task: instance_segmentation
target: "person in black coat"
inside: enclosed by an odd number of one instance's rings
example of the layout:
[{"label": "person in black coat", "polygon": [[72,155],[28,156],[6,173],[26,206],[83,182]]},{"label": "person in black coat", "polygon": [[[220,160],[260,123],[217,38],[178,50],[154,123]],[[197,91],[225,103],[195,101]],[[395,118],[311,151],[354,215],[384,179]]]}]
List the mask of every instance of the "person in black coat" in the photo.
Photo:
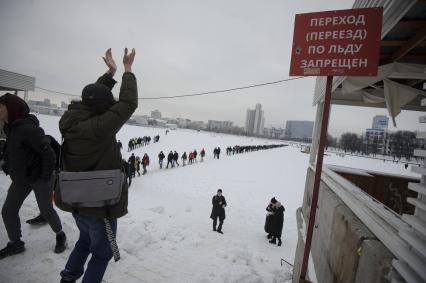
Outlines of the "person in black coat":
[{"label": "person in black coat", "polygon": [[4,223],[9,240],[6,247],[0,250],[0,259],[16,254],[21,253],[25,251],[25,244],[21,239],[22,235],[19,215],[19,211],[23,203],[32,190],[35,195],[41,214],[48,222],[53,231],[56,233],[56,240],[55,253],[62,253],[66,248],[66,236],[62,229],[62,225],[58,215],[53,207],[52,200],[54,177],[54,172],[56,160],[54,152],[50,144],[50,140],[45,134],[43,130],[40,126],[37,117],[29,113],[29,108],[24,100],[13,94],[8,93],[0,97],[0,124],[4,126],[4,131],[7,137],[6,145],[3,157],[2,169],[6,175],[10,175],[12,181],[7,194],[2,210],[2,215]]},{"label": "person in black coat", "polygon": [[128,187],[130,188],[132,177],[132,175],[130,173],[130,164],[123,159],[122,160],[122,166],[126,175],[126,176],[128,179]]},{"label": "person in black coat", "polygon": [[132,155],[129,157],[128,162],[130,166],[130,176],[131,174],[133,178],[135,177],[136,165],[136,158],[133,152]]},{"label": "person in black coat", "polygon": [[179,159],[179,155],[175,150],[173,155],[174,163],[178,166],[179,166],[178,159]]},{"label": "person in black coat", "polygon": [[167,160],[168,161],[167,164],[166,168],[168,169],[169,165],[170,163],[172,168],[174,167],[173,159],[174,161],[174,155],[172,151],[170,151],[168,155]]},{"label": "person in black coat", "polygon": [[197,156],[198,154],[196,150],[194,149],[193,153],[194,161],[197,162]]},{"label": "person in black coat", "polygon": [[163,161],[165,157],[164,153],[162,152],[164,151],[161,151],[158,156],[159,160],[160,169],[162,169]]},{"label": "person in black coat", "polygon": [[269,242],[272,244],[277,244],[276,240],[278,239],[278,246],[281,246],[282,243],[281,238],[283,226],[284,218],[284,213],[285,209],[280,202],[273,198],[271,201],[273,210],[272,227],[271,231],[272,237],[272,238]]},{"label": "person in black coat", "polygon": [[[220,188],[212,199],[212,205],[213,205],[211,214],[210,218],[213,219],[213,231],[217,231],[219,233],[223,234],[222,229],[223,224],[225,217],[225,208],[227,205],[225,198],[222,194],[222,190]],[[216,230],[217,221],[217,218],[219,218],[219,225]]]},{"label": "person in black coat", "polygon": [[268,239],[272,239],[273,226],[274,214],[274,209],[272,201],[276,200],[275,199],[274,197],[266,208],[267,214],[266,212],[266,217],[264,229],[265,231],[268,235],[267,236]]}]

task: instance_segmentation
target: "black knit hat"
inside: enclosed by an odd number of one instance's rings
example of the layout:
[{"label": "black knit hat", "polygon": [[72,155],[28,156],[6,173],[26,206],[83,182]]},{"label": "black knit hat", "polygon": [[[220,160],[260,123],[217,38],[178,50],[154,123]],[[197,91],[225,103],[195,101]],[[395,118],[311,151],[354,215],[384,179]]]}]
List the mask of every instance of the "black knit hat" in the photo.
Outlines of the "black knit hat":
[{"label": "black knit hat", "polygon": [[271,200],[271,204],[272,203],[274,204],[278,202],[277,201],[274,196]]},{"label": "black knit hat", "polygon": [[217,193],[218,192],[221,192],[222,194],[222,189],[218,189]]},{"label": "black knit hat", "polygon": [[14,95],[10,93],[6,93],[0,97],[0,103],[6,106],[6,107],[8,111],[8,123],[12,123],[16,120],[24,118],[25,116],[29,114],[30,110],[27,104],[23,99],[16,95]]},{"label": "black knit hat", "polygon": [[84,104],[91,105],[101,102],[107,102],[111,104],[113,104],[115,100],[114,99],[113,95],[110,89],[104,85],[99,83],[88,84],[83,90],[82,93],[82,100]]}]

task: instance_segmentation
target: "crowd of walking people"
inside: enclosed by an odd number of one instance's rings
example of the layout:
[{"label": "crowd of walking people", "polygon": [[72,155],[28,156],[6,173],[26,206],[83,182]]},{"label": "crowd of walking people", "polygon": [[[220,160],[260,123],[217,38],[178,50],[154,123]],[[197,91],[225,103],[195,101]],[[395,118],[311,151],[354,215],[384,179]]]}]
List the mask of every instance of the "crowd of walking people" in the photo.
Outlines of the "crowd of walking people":
[{"label": "crowd of walking people", "polygon": [[[162,150],[158,155],[158,160],[159,168],[163,170],[164,162],[167,161],[166,165],[166,169],[177,167],[179,167],[182,163],[182,167],[192,164],[199,162],[197,161],[203,162],[207,153],[203,147],[199,154],[196,149],[187,153],[185,150],[181,155],[175,150],[170,150],[167,156]],[[123,160],[123,167],[128,168],[129,174],[128,173],[129,178],[134,178],[137,172],[140,177],[140,167],[142,164],[143,170],[143,176],[147,173],[146,167],[149,166],[149,156],[145,153],[142,159],[138,156],[134,156],[133,152],[128,161]],[[226,150],[228,155],[230,155],[269,149],[286,146],[287,145],[281,144],[275,144],[273,145],[257,145],[241,146],[237,145],[232,147],[230,145]],[[221,150],[220,147],[215,147],[213,151],[213,155],[214,159],[219,159],[220,154]],[[131,181],[129,179],[129,184]],[[200,159],[197,157],[200,156]]]},{"label": "crowd of walking people", "polygon": [[145,136],[143,137],[136,137],[129,140],[128,145],[128,152],[132,151],[143,146],[149,145],[151,141],[151,137],[149,136]]},{"label": "crowd of walking people", "polygon": [[[231,155],[244,153],[257,151],[262,150],[270,149],[287,146],[286,144],[276,144],[272,145],[248,145],[244,146],[236,145],[232,147],[231,146],[227,147],[226,152],[227,155]],[[220,147],[219,149],[219,154],[220,152]]]}]

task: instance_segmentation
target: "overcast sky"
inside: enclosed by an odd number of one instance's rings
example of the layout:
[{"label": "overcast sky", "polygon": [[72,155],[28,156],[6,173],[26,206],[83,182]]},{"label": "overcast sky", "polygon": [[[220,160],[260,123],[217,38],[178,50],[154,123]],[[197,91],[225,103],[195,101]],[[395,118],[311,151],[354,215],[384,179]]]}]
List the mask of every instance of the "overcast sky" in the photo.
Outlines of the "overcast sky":
[{"label": "overcast sky", "polygon": [[[119,68],[115,79],[120,80],[123,69],[121,63],[123,47],[135,48],[137,53],[133,70],[138,79],[139,97],[169,96],[230,88],[278,80],[288,78],[293,32],[294,15],[298,13],[351,8],[354,0],[301,1],[275,0],[261,1],[237,0],[115,1],[0,0],[0,68],[36,77],[36,85],[42,87],[79,95],[85,85],[92,82],[106,70],[102,57],[106,49],[111,47]],[[151,110],[158,109],[166,116],[188,118],[194,120],[230,120],[243,127],[247,108],[254,108],[256,103],[261,103],[265,112],[265,126],[285,127],[286,120],[314,120],[316,108],[312,106],[315,78],[308,77],[299,80],[224,94],[167,100],[140,100],[137,114],[149,114]],[[387,114],[386,110],[379,109],[332,106],[330,132],[334,135],[339,135],[346,130],[360,133],[371,126],[372,117],[377,114]],[[426,129],[417,122],[422,113],[404,111],[397,119],[398,129]],[[31,99],[43,99],[46,95],[45,91],[37,91],[31,94]],[[69,100],[58,95],[48,94],[52,101]],[[115,87],[117,96],[119,87]]]}]

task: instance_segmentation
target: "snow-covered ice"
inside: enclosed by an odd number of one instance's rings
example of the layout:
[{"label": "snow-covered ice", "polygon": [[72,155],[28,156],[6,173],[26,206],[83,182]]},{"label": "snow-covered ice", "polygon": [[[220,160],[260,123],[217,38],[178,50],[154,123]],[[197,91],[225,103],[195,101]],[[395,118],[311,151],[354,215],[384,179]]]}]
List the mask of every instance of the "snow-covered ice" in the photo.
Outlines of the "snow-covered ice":
[{"label": "snow-covered ice", "polygon": [[[286,147],[231,156],[226,156],[225,149],[228,145],[264,144],[281,143],[277,141],[180,129],[171,131],[166,137],[163,129],[149,128],[125,125],[118,135],[124,146],[123,157],[128,158],[127,143],[130,137],[161,135],[160,142],[132,151],[138,156],[148,153],[151,162],[147,175],[134,178],[129,193],[129,214],[119,219],[117,239],[122,258],[118,263],[111,262],[104,277],[104,282],[257,282],[291,282],[292,272],[291,266],[281,264],[281,258],[293,263],[297,240],[296,209],[301,206],[309,155],[301,153],[298,147]],[[53,253],[54,235],[48,226],[30,227],[24,220],[39,214],[33,194],[25,201],[20,213],[23,231],[23,239],[26,243],[27,252],[0,261],[0,282],[59,282],[59,275],[78,236],[78,232],[71,214],[58,210],[71,247],[59,255]],[[279,247],[268,243],[264,232],[265,208],[273,196],[280,200],[286,208],[283,235],[283,246]],[[163,150],[166,155],[171,150],[177,150],[180,155],[195,149],[199,152],[204,147],[207,154],[205,162],[187,166],[160,170],[157,161],[158,151]],[[211,210],[211,199],[219,187],[222,191],[228,203],[223,231],[224,235],[212,231]],[[353,157],[342,158],[332,155],[325,158],[325,162],[360,168],[365,165],[382,172],[383,162],[367,159],[357,160]],[[58,117],[38,115],[40,120],[47,133],[53,135],[59,140]],[[0,173],[0,203],[3,204],[10,181],[8,177]],[[403,166],[388,163],[390,173],[405,174]],[[2,248],[7,242],[6,232],[2,220],[0,226],[0,244]],[[219,160],[213,159],[213,149],[220,145],[222,152]]]}]

